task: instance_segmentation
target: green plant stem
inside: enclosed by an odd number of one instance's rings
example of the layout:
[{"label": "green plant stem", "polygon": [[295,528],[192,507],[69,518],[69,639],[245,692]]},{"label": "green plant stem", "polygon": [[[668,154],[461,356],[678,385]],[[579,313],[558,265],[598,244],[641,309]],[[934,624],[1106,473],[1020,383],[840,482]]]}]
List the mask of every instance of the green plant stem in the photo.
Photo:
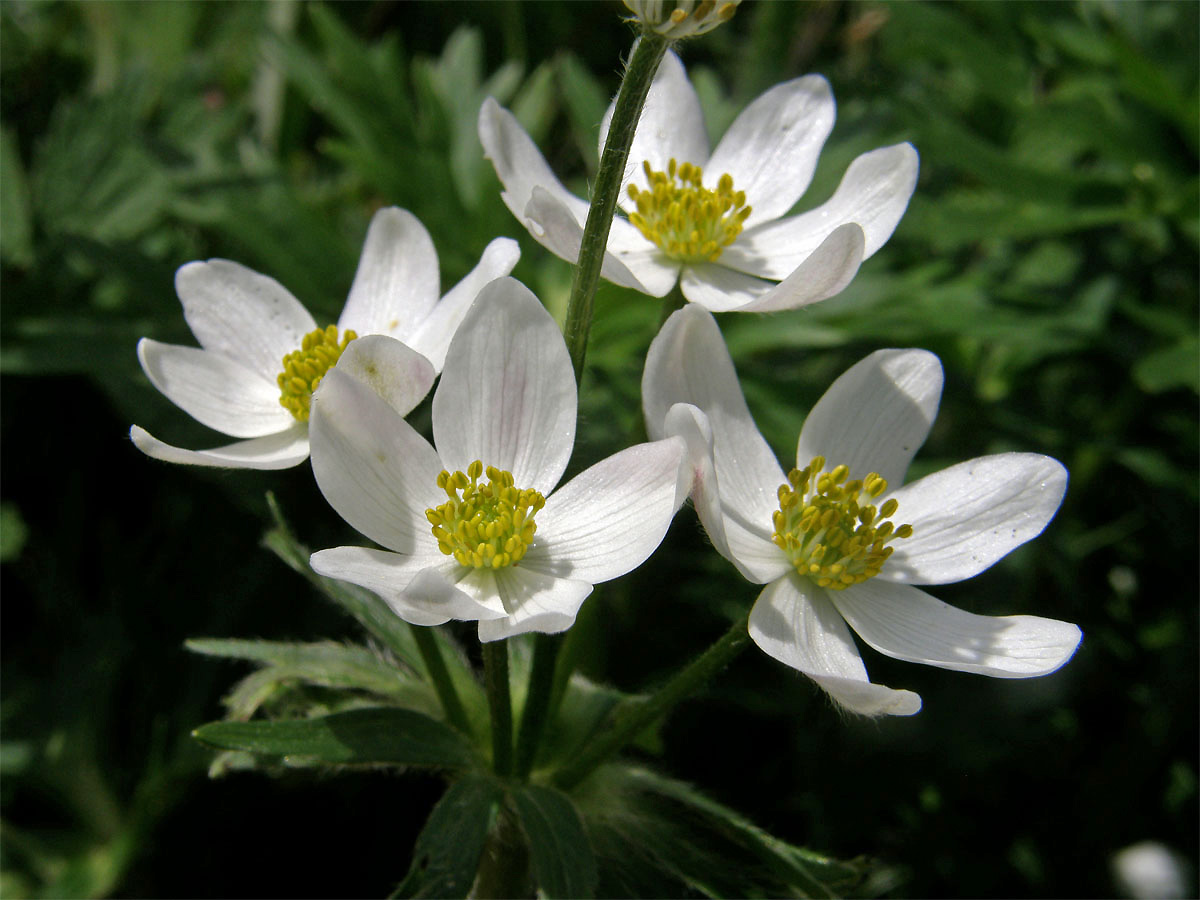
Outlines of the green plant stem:
[{"label": "green plant stem", "polygon": [[730,628],[725,634],[656,692],[648,697],[631,698],[620,703],[611,714],[609,730],[595,740],[572,762],[555,774],[554,783],[565,791],[574,787],[604,761],[642,733],[646,727],[670,710],[674,705],[700,688],[742,650],[749,641],[748,613]]},{"label": "green plant stem", "polygon": [[409,624],[412,634],[444,711],[450,724],[468,736],[472,733],[469,721],[445,663],[436,638],[431,628]]},{"label": "green plant stem", "polygon": [[[649,33],[642,36],[635,45],[616,100],[584,230],[567,309],[564,333],[577,384],[581,384],[596,290],[632,140],[650,87],[669,42],[660,35]],[[515,775],[526,778],[532,768],[550,710],[556,679],[557,660],[561,639],[539,634],[535,644],[533,666],[517,743]]]},{"label": "green plant stem", "polygon": [[485,676],[485,687],[491,715],[493,758],[493,770],[501,777],[509,775],[512,768],[512,718],[507,639],[483,643],[482,648]]},{"label": "green plant stem", "polygon": [[515,775],[522,779],[527,777],[532,768],[546,723],[555,681],[554,677],[559,649],[562,639],[559,635],[539,634],[535,636],[532,666],[527,693],[518,733],[516,749]]},{"label": "green plant stem", "polygon": [[665,37],[647,32],[636,42],[619,91],[596,178],[593,195],[585,225],[568,305],[564,333],[578,385],[581,380],[593,310],[593,303],[631,144],[649,88],[669,42]]},{"label": "green plant stem", "polygon": [[677,281],[671,291],[663,299],[661,307],[658,325],[660,330],[670,316],[676,311],[682,308],[686,305],[687,301],[682,292],[680,282]]}]

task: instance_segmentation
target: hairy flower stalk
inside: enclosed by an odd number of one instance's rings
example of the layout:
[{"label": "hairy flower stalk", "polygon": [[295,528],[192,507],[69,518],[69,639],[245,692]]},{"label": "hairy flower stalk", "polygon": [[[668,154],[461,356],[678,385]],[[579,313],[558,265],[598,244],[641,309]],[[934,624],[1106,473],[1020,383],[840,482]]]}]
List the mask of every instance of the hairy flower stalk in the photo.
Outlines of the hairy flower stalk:
[{"label": "hairy flower stalk", "polygon": [[600,277],[609,236],[634,135],[649,89],[670,41],[667,37],[653,33],[645,35],[636,42],[618,94],[597,174],[593,196],[584,227],[567,310],[564,333],[578,383],[581,379],[592,315],[594,297]]}]

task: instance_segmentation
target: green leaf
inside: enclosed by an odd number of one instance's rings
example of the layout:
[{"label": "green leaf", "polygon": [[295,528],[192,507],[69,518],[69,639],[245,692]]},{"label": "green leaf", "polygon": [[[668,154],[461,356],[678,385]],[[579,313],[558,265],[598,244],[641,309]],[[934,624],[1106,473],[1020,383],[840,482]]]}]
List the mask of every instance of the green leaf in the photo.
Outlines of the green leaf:
[{"label": "green leaf", "polygon": [[528,840],[533,872],[540,892],[548,897],[593,897],[598,877],[595,859],[589,840],[575,806],[566,795],[552,788],[538,785],[528,785],[513,793],[513,800],[520,822]]},{"label": "green leaf", "polygon": [[316,718],[296,720],[209,723],[195,730],[193,736],[205,743],[221,749],[242,750],[275,756],[306,756],[328,763],[345,764],[394,764],[453,769],[469,768],[475,760],[472,748],[455,730],[425,715],[406,709],[380,707],[347,711]]},{"label": "green leaf", "polygon": [[254,661],[304,675],[312,683],[335,688],[357,688],[387,695],[401,689],[407,680],[404,673],[364,647],[350,646],[328,641],[306,644],[257,640],[225,639],[190,639],[185,644],[188,649],[201,654]]},{"label": "green leaf", "polygon": [[17,506],[13,503],[5,502],[0,505],[0,562],[9,562],[19,557],[28,537],[28,528]]},{"label": "green leaf", "polygon": [[1150,353],[1140,359],[1133,367],[1132,374],[1139,387],[1149,393],[1159,393],[1177,387],[1185,387],[1195,392],[1200,392],[1200,342],[1195,335],[1187,335],[1170,345]]},{"label": "green leaf", "polygon": [[410,897],[466,897],[474,881],[488,832],[496,818],[504,795],[503,789],[492,777],[472,773],[453,783],[434,808],[414,845],[412,866],[393,896]]},{"label": "green leaf", "polygon": [[29,192],[15,137],[9,129],[2,129],[0,133],[0,257],[19,266],[26,266],[33,262]]}]

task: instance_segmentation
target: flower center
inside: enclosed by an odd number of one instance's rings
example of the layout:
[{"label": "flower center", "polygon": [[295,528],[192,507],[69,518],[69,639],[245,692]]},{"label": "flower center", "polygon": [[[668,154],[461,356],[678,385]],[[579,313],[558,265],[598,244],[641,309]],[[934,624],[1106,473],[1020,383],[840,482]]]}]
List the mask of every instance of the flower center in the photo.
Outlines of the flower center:
[{"label": "flower center", "polygon": [[438,475],[437,484],[449,497],[447,503],[425,510],[440,551],[453,557],[463,566],[497,569],[514,565],[522,559],[532,542],[537,527],[533,517],[545,504],[544,496],[536,490],[515,488],[512,473],[490,466],[486,467],[487,485],[477,483],[485,468],[479,459],[468,465],[467,473],[443,471]]},{"label": "flower center", "polygon": [[311,396],[328,370],[334,366],[350,341],[358,337],[353,330],[347,330],[339,343],[338,330],[334,324],[323,329],[318,328],[303,337],[300,349],[293,351],[282,359],[283,368],[277,378],[277,383],[281,391],[280,404],[289,410],[296,419],[303,422],[309,421]]},{"label": "flower center", "polygon": [[888,520],[898,510],[898,502],[891,498],[878,508],[870,503],[887,490],[887,481],[876,473],[871,473],[861,480],[849,480],[848,466],[840,465],[824,474],[825,458],[816,456],[806,468],[789,472],[788,483],[779,487],[780,509],[773,514],[775,529],[773,540],[789,557],[798,573],[813,579],[819,586],[839,590],[865,581],[877,575],[894,548],[886,545],[894,540],[910,537],[914,531],[909,523],[896,527]]},{"label": "flower center", "polygon": [[739,236],[751,211],[743,191],[734,192],[732,176],[721,174],[715,191],[702,187],[702,168],[686,162],[680,165],[672,158],[665,173],[653,170],[647,161],[642,164],[650,186],[648,190],[641,190],[631,183],[627,192],[637,206],[637,212],[630,214],[629,219],[647,239],[656,244],[668,257],[683,262],[717,261],[724,249]]}]

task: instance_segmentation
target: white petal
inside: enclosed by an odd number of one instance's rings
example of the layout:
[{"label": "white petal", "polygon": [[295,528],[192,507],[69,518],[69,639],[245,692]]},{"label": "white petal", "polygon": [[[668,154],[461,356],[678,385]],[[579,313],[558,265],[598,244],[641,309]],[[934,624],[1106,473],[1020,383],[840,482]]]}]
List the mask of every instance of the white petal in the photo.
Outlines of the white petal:
[{"label": "white petal", "polygon": [[[664,296],[675,284],[679,267],[662,256],[657,247],[640,235],[633,226],[621,219],[613,219],[612,230],[620,236],[618,243],[638,249],[620,254],[606,251],[602,264],[601,275],[608,281],[654,296]],[[530,230],[538,241],[561,258],[573,263],[578,260],[584,228],[559,200],[539,186],[533,189],[533,196],[525,210],[526,217],[534,226]],[[613,247],[613,233],[610,232],[609,248]]]},{"label": "white petal", "polygon": [[[731,303],[736,297],[738,304],[724,308],[745,312],[768,312],[799,308],[837,295],[850,283],[862,263],[863,233],[857,225],[850,223],[841,226],[828,235],[825,241],[779,284],[773,285],[753,279],[747,280],[744,295],[731,295],[723,301],[709,287],[704,299],[697,299],[703,289],[697,282],[703,279],[720,284],[731,284],[734,276],[746,280],[753,277],[716,264],[707,264],[686,270],[683,285],[684,295],[714,310],[714,302]],[[693,274],[693,280],[688,280],[687,273]],[[760,289],[765,284],[768,290]]]},{"label": "white petal", "polygon": [[446,501],[446,493],[437,487],[436,479],[443,467],[432,447],[373,390],[335,368],[325,376],[313,397],[309,434],[312,450],[312,466],[319,488],[334,510],[360,533],[390,549],[409,555],[422,555],[437,547],[424,511]]},{"label": "white petal", "polygon": [[[941,364],[933,353],[915,350],[879,350],[852,366],[831,385],[806,418],[797,446],[797,467],[803,468],[816,456],[825,456],[828,470],[845,463],[854,478],[862,478],[872,471],[881,475],[895,488],[901,485],[912,458],[924,442],[937,412],[943,381]],[[901,518],[908,514],[902,505]]]},{"label": "white petal", "polygon": [[1070,660],[1081,639],[1080,629],[1072,623],[1026,615],[995,617],[977,615],[955,608],[911,586],[884,582],[874,579],[841,591],[828,592],[831,600],[854,630],[874,649],[893,658],[954,670],[1007,678],[1023,678],[1044,675],[1054,671]]},{"label": "white petal", "polygon": [[773,86],[757,98],[739,114],[716,147],[705,169],[705,183],[713,189],[722,173],[732,175],[734,189],[745,193],[752,211],[748,224],[770,221],[788,212],[810,184],[821,149],[834,124],[835,106],[829,83],[820,75],[810,75]]},{"label": "white petal", "polygon": [[358,338],[350,343],[336,364],[336,370],[352,377],[370,387],[401,416],[407,415],[426,396],[436,377],[433,366],[428,359],[398,340],[378,333]]},{"label": "white petal", "polygon": [[[669,50],[662,61],[647,96],[630,149],[618,201],[626,211],[636,208],[626,193],[630,182],[645,190],[648,184],[642,164],[648,161],[653,169],[665,172],[670,158],[704,167],[709,155],[709,143],[699,99],[678,56]],[[602,157],[615,104],[615,99],[603,116],[599,136],[599,148]]]},{"label": "white petal", "polygon": [[793,566],[781,549],[773,543],[774,526],[769,520],[765,526],[756,521],[749,522],[734,513],[726,505],[724,512],[723,526],[733,561],[743,576],[753,583],[764,584],[781,577],[793,571]]},{"label": "white petal", "polygon": [[432,309],[439,295],[439,275],[437,254],[428,232],[418,219],[408,211],[388,206],[376,212],[371,221],[349,297],[338,323],[339,330],[353,329],[360,337],[370,334],[382,334],[403,340],[408,339]]},{"label": "white petal", "polygon": [[904,213],[916,185],[919,163],[916,150],[906,143],[878,149],[861,155],[850,165],[833,197],[821,206],[796,216],[747,228],[721,259],[728,265],[760,275],[780,277],[800,263],[836,228],[847,223],[859,224],[865,234],[864,259],[869,258],[888,240]]},{"label": "white petal", "polygon": [[429,359],[436,371],[441,372],[451,339],[480,290],[490,281],[509,274],[519,258],[520,250],[517,242],[508,238],[495,238],[486,247],[477,266],[457,284],[436,304],[431,312],[412,334],[408,344]]},{"label": "white petal", "polygon": [[696,406],[685,403],[677,403],[670,407],[664,420],[662,432],[667,435],[680,437],[685,443],[686,453],[684,464],[681,468],[679,490],[690,494],[698,517],[715,549],[726,559],[733,561],[724,531],[718,484],[714,467],[712,428],[707,416]]},{"label": "white petal", "polygon": [[503,186],[502,199],[516,218],[528,228],[525,211],[535,187],[540,186],[563,204],[580,225],[586,220],[589,204],[569,192],[555,176],[532,140],[510,112],[499,106],[493,98],[488,97],[481,106],[478,123],[479,135],[486,157],[490,159]]},{"label": "white petal", "polygon": [[499,278],[483,288],[451,342],[441,381],[434,396],[432,412],[435,444],[447,469],[464,471],[474,459],[512,473],[517,487],[549,493],[562,475],[573,448],[577,404],[576,387],[571,363],[561,333],[548,312],[524,285],[512,278]]},{"label": "white petal", "polygon": [[506,607],[512,610],[507,617],[480,621],[478,628],[479,641],[488,642],[528,632],[557,633],[568,629],[574,622],[582,601],[592,592],[592,585],[586,582],[554,577],[518,566],[494,571],[496,588]]},{"label": "white petal", "polygon": [[188,324],[201,346],[238,362],[273,382],[282,369],[282,358],[300,346],[302,338],[316,328],[313,318],[292,294],[276,281],[232,261],[214,259],[186,264],[176,272],[175,285]]},{"label": "white petal", "polygon": [[287,430],[297,421],[280,403],[279,387],[251,369],[217,353],[195,348],[161,343],[144,337],[137,347],[140,364],[151,383],[170,400],[202,424],[231,436],[243,438],[258,437]]},{"label": "white petal", "polygon": [[767,654],[815,680],[838,705],[850,711],[869,716],[914,714],[921,709],[920,697],[913,692],[893,689],[870,682],[858,651],[845,623],[821,590],[790,575],[772,582],[760,594],[750,615],[749,632],[752,639]]},{"label": "white petal", "polygon": [[520,566],[558,577],[596,584],[616,578],[639,566],[659,546],[684,495],[679,492],[680,470],[686,447],[682,439],[673,438],[629,447],[588,468],[547,498],[545,506],[536,516],[537,529],[534,543]]},{"label": "white petal", "polygon": [[453,560],[440,554],[434,549],[436,556],[410,556],[361,547],[344,546],[318,551],[310,556],[310,565],[318,574],[357,585],[373,592],[380,596],[401,619],[416,625],[439,625],[455,617],[452,603],[436,604],[413,603],[403,592],[419,574],[429,569],[452,569],[455,565]]},{"label": "white petal", "polygon": [[912,523],[914,535],[894,542],[895,550],[880,573],[886,580],[912,584],[945,584],[969,578],[989,567],[1012,550],[1040,534],[1060,506],[1068,480],[1067,470],[1053,458],[1031,453],[1006,453],[977,458],[937,472],[885,495],[896,498],[900,507],[892,521]]},{"label": "white petal", "polygon": [[295,422],[292,427],[279,433],[242,441],[209,450],[191,451],[167,444],[155,438],[143,429],[135,425],[131,427],[130,435],[136,447],[147,455],[166,462],[223,468],[274,470],[294,467],[309,457],[308,429],[304,423]]},{"label": "white petal", "polygon": [[648,434],[655,439],[665,436],[664,424],[669,409],[678,402],[695,405],[707,416],[712,428],[714,460],[723,505],[744,520],[770,527],[774,510],[778,508],[777,489],[786,479],[775,457],[755,425],[744,400],[733,364],[716,322],[708,312],[693,304],[673,313],[653,341],[647,355],[642,384],[642,394]]},{"label": "white petal", "polygon": [[684,265],[680,275],[680,289],[687,300],[712,312],[724,312],[740,310],[755,302],[772,290],[776,285],[755,276],[746,274],[716,263],[702,263]]}]

